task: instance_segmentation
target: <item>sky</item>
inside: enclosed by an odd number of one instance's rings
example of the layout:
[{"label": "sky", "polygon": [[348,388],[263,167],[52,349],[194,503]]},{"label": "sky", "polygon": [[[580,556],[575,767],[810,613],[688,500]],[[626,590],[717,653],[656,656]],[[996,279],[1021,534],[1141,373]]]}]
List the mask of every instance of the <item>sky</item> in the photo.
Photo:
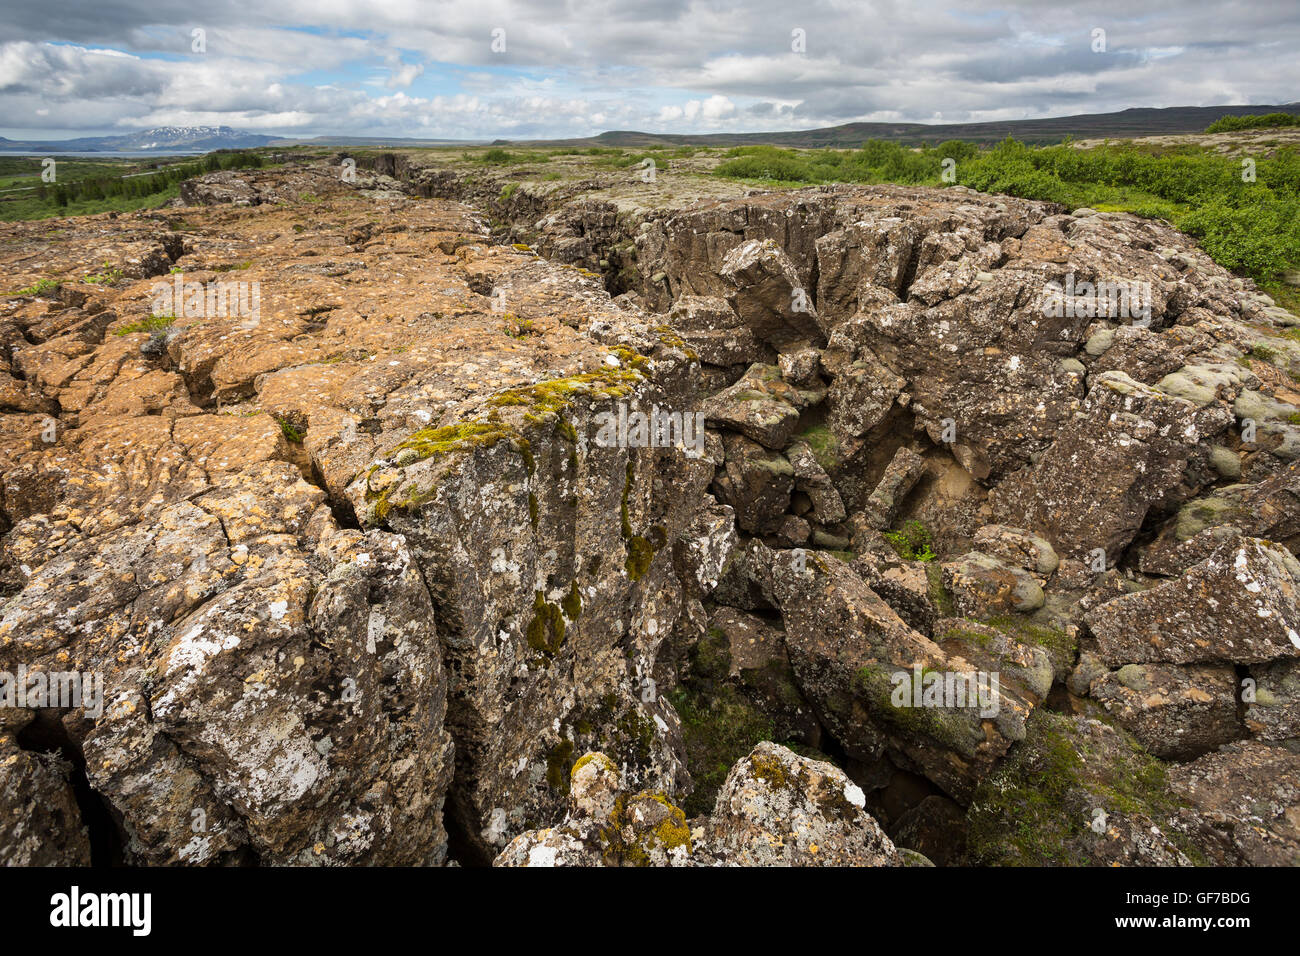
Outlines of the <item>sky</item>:
[{"label": "sky", "polygon": [[807,129],[858,121],[965,122],[1106,112],[1136,106],[1195,106],[1290,103],[1300,99],[1300,1],[1266,0],[1257,3],[1142,0],[970,3],[894,0],[760,0],[744,3],[703,0],[473,0],[250,0],[65,2],[8,3],[0,26],[0,135],[13,139],[52,139],[120,133],[159,126],[220,125],[285,136],[342,135],[491,140],[589,136],[610,129],[689,133]]}]

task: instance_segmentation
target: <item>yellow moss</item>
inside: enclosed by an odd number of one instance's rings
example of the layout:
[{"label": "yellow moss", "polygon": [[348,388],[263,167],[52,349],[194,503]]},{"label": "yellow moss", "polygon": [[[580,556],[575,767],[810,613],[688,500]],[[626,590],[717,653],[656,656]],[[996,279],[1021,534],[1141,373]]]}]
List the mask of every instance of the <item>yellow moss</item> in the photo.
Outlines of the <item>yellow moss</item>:
[{"label": "yellow moss", "polygon": [[684,812],[673,804],[662,794],[656,793],[650,795],[654,800],[670,810],[670,817],[655,827],[651,832],[660,845],[670,851],[678,847],[685,847],[687,854],[692,852],[691,836]]},{"label": "yellow moss", "polygon": [[414,450],[422,460],[474,447],[490,446],[505,438],[510,437],[507,429],[499,424],[472,422],[435,428],[420,429],[394,448],[393,453],[406,449]]},{"label": "yellow moss", "polygon": [[578,397],[607,398],[619,398],[628,395],[637,383],[644,381],[644,375],[624,369],[604,369],[602,370],[505,390],[490,398],[488,404],[495,407],[525,407],[529,409],[528,420],[539,421],[549,414],[558,415]]},{"label": "yellow moss", "polygon": [[590,752],[581,757],[575,763],[571,771],[571,779],[576,776],[579,771],[589,763],[593,761],[600,761],[603,768],[610,772],[616,772],[617,769],[611,760],[603,754],[596,752]]}]

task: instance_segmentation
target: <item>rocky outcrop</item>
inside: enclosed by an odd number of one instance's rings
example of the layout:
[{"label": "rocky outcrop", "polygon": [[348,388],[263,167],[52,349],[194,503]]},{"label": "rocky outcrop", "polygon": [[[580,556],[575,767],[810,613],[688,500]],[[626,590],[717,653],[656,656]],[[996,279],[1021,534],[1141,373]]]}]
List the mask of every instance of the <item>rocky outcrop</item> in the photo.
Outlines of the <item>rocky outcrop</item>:
[{"label": "rocky outcrop", "polygon": [[[1287,775],[1297,737],[1296,391],[1300,353],[1246,282],[1219,270],[1186,238],[1157,222],[953,190],[841,186],[749,195],[732,183],[683,199],[679,185],[592,182],[508,188],[394,153],[349,182],[333,161],[202,177],[185,186],[185,209],[8,226],[3,258],[22,292],[0,306],[0,671],[73,672],[103,679],[103,703],[0,710],[0,860],[17,863],[665,865],[1260,863],[1291,860],[1295,796],[1286,783],[1252,784],[1243,774]],[[260,284],[252,312],[212,311],[207,293],[221,283]],[[506,225],[443,197],[469,199]]]},{"label": "rocky outcrop", "polygon": [[731,769],[711,816],[691,821],[660,793],[626,794],[616,766],[603,753],[586,754],[574,767],[569,812],[556,827],[519,835],[495,860],[496,866],[905,866],[902,855],[864,808],[865,796],[836,766],[803,758],[774,744],[761,744]]}]

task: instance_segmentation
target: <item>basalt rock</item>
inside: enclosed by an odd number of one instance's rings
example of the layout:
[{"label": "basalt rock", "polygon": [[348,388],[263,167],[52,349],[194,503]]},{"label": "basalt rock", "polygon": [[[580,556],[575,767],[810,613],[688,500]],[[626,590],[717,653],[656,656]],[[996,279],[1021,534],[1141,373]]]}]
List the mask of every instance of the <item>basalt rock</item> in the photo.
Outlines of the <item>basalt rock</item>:
[{"label": "basalt rock", "polygon": [[1245,735],[1237,713],[1237,678],[1232,667],[1216,666],[1153,664],[1130,664],[1092,680],[1088,692],[1122,726],[1128,730],[1154,755],[1161,758],[1191,759]]},{"label": "basalt rock", "polygon": [[727,294],[727,301],[742,320],[757,336],[779,350],[806,343],[820,344],[821,333],[811,295],[802,284],[793,264],[783,250],[771,240],[750,240],[735,248],[722,263],[720,274],[733,288]]},{"label": "basalt rock", "polygon": [[1222,866],[1294,866],[1300,863],[1300,829],[1295,821],[1300,812],[1300,757],[1285,747],[1257,742],[1232,743],[1195,761],[1170,768],[1168,778],[1172,794],[1186,805],[1179,822],[1201,850],[1200,860]]},{"label": "basalt rock", "polygon": [[556,827],[520,834],[494,861],[499,866],[905,866],[894,845],[864,808],[864,792],[833,765],[804,758],[778,745],[763,743],[732,768],[711,815],[692,821],[660,793],[627,794],[614,763],[601,753],[586,754],[575,766],[569,813]]},{"label": "basalt rock", "polygon": [[[0,860],[29,863],[292,864],[786,864],[1290,862],[1294,855],[1298,544],[1299,346],[1276,331],[1275,307],[1164,223],[951,189],[833,186],[763,193],[723,180],[644,183],[611,166],[583,180],[531,183],[515,169],[465,175],[436,155],[368,154],[351,181],[336,158],[203,176],[182,186],[185,208],[5,225],[0,257],[17,292],[0,303],[0,674],[24,667],[102,675],[105,704],[0,712]],[[241,282],[233,314],[186,294]],[[831,753],[848,773],[769,743],[770,736]],[[918,851],[898,851],[865,807]]]},{"label": "basalt rock", "polygon": [[1084,616],[1103,659],[1113,665],[1148,662],[1180,663],[1223,662],[1250,664],[1300,656],[1300,610],[1297,606],[1297,589],[1300,585],[1300,565],[1289,551],[1260,539],[1244,538],[1220,546],[1211,556],[1173,581],[1102,604]]},{"label": "basalt rock", "polygon": [[[1112,564],[1137,533],[1150,507],[1175,486],[1197,441],[1226,427],[1229,421],[1227,409],[1211,408],[1202,416],[1192,404],[1138,383],[1118,371],[1100,374],[1076,416],[1065,427],[1038,463],[1000,485],[993,497],[994,512],[1006,523],[1040,532],[1064,556],[1083,558],[1099,548]],[[1088,495],[1079,494],[1080,487],[1089,488]]]}]

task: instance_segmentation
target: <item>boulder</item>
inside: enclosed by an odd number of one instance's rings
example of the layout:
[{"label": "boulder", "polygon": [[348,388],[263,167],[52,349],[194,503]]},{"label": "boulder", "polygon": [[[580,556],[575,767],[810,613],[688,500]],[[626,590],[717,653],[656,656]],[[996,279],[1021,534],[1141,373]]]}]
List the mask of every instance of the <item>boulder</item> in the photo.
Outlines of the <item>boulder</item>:
[{"label": "boulder", "polygon": [[1213,663],[1258,664],[1281,658],[1300,657],[1300,609],[1297,605],[1297,588],[1300,584],[1300,565],[1289,551],[1261,539],[1243,538],[1220,546],[1211,556],[1173,581],[1102,603],[1083,617],[1096,638],[1099,656],[1113,667],[1127,663]]}]

